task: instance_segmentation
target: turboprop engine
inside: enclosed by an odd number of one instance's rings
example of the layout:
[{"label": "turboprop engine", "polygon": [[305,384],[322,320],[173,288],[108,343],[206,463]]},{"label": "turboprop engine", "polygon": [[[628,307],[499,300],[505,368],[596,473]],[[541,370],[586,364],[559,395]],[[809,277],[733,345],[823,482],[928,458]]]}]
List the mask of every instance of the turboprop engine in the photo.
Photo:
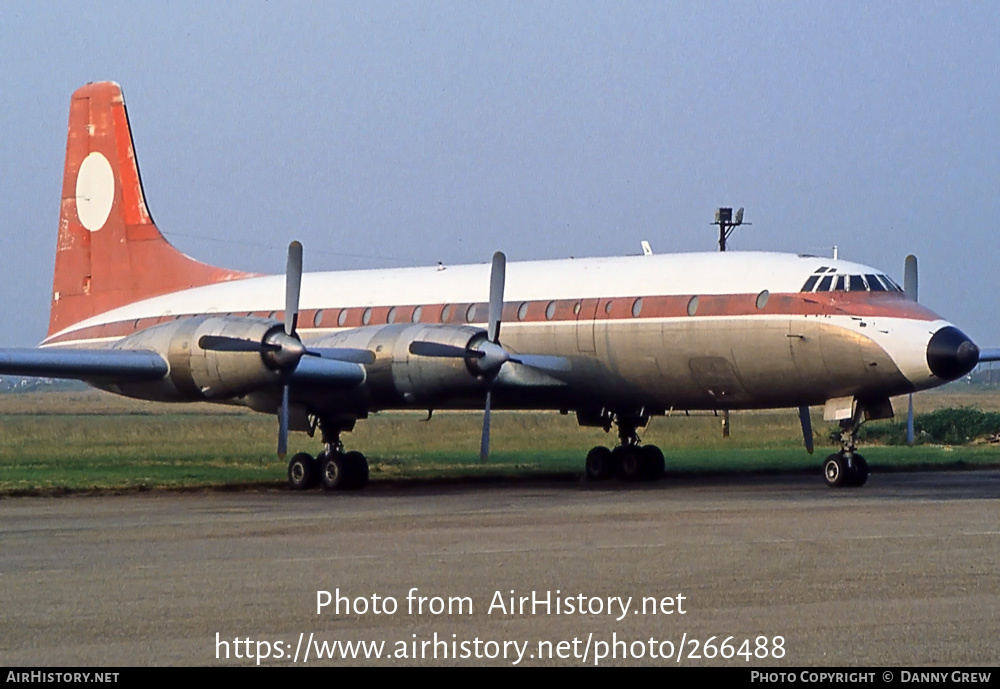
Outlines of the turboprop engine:
[{"label": "turboprop engine", "polygon": [[[122,339],[114,345],[115,349],[152,351],[157,353],[167,361],[170,373],[160,381],[138,385],[120,384],[106,387],[115,392],[137,398],[162,401],[207,401],[234,398],[268,385],[276,385],[281,382],[283,364],[303,345],[285,334],[282,324],[272,320],[223,316],[206,316],[181,319],[152,327]],[[203,348],[201,344],[206,336],[262,343],[260,353],[252,352]]]},{"label": "turboprop engine", "polygon": [[[472,407],[480,406],[490,378],[503,361],[492,361],[482,354],[488,344],[486,330],[469,326],[453,326],[418,324],[396,324],[385,326],[353,329],[310,341],[309,346],[321,351],[328,347],[366,350],[375,354],[374,362],[368,365],[364,390],[375,407],[397,406],[401,404],[432,407],[446,397],[453,403],[457,397],[467,396]],[[419,346],[433,346],[456,354],[450,357],[419,355]]]}]

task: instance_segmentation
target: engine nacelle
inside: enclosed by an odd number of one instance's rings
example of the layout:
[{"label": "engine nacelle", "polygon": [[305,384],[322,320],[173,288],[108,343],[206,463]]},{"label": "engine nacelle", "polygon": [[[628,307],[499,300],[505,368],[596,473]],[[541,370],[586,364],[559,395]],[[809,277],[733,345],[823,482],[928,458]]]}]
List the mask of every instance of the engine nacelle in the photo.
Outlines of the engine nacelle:
[{"label": "engine nacelle", "polygon": [[217,335],[261,343],[271,333],[283,327],[274,320],[225,316],[203,316],[183,319],[151,327],[121,340],[114,345],[115,349],[155,351],[167,361],[170,369],[166,378],[154,383],[108,385],[108,390],[136,398],[163,401],[216,401],[237,397],[271,384],[280,384],[281,377],[266,354],[242,351],[219,351],[202,349],[198,343],[204,335]]},{"label": "engine nacelle", "polygon": [[379,327],[357,328],[310,341],[310,347],[344,347],[366,349],[376,354],[375,362],[366,366],[367,378],[363,388],[372,406],[381,408],[405,406],[432,408],[447,400],[450,405],[461,406],[464,402],[471,408],[480,407],[488,380],[474,357],[456,358],[420,356],[409,352],[410,344],[417,341],[429,342],[468,350],[486,337],[486,331],[475,327],[420,324],[394,324]]}]

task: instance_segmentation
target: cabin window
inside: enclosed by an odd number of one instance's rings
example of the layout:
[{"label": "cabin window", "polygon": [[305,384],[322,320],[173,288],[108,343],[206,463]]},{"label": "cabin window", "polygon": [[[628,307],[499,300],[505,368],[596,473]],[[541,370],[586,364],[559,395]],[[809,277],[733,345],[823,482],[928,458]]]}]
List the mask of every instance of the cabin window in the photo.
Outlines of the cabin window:
[{"label": "cabin window", "polygon": [[769,298],[769,294],[768,290],[763,290],[757,295],[756,302],[756,309],[763,309],[766,305]]},{"label": "cabin window", "polygon": [[688,301],[687,308],[687,314],[692,317],[696,314],[698,308],[699,300],[699,296],[694,296]]},{"label": "cabin window", "polygon": [[468,307],[465,314],[466,318],[466,322],[472,323],[476,320],[477,310],[477,304],[473,304]]},{"label": "cabin window", "polygon": [[605,313],[610,315],[610,314],[612,310],[613,302],[612,300],[608,300],[605,305]]},{"label": "cabin window", "polygon": [[442,323],[446,323],[450,319],[451,311],[451,305],[446,304],[442,309],[440,320]]},{"label": "cabin window", "polygon": [[517,312],[517,317],[519,321],[523,321],[526,319],[528,311],[529,302],[522,302],[519,306]]},{"label": "cabin window", "polygon": [[319,327],[322,321],[323,315],[323,310],[318,310],[314,316],[313,323],[314,327]]},{"label": "cabin window", "polygon": [[337,322],[338,326],[344,326],[347,319],[348,313],[348,309],[341,309],[341,310],[338,316]]},{"label": "cabin window", "polygon": [[362,318],[362,324],[367,325],[370,323],[372,314],[372,309],[369,307],[363,311]]},{"label": "cabin window", "polygon": [[268,314],[267,318],[270,319],[275,319],[276,313],[278,312],[274,311],[272,311]]},{"label": "cabin window", "polygon": [[419,323],[421,318],[422,312],[422,306],[416,306],[413,311],[411,318],[412,323]]},{"label": "cabin window", "polygon": [[391,324],[395,322],[397,309],[394,305],[389,310],[387,314],[386,321],[387,323]]},{"label": "cabin window", "polygon": [[574,306],[573,311],[575,315],[579,315],[582,309],[582,305],[581,302],[576,302]]},{"label": "cabin window", "polygon": [[552,320],[555,314],[556,308],[556,301],[551,301],[547,306],[545,311],[545,315],[548,320]]},{"label": "cabin window", "polygon": [[850,275],[850,291],[866,291],[866,287],[862,278],[860,275]]},{"label": "cabin window", "polygon": [[641,312],[643,303],[643,299],[641,297],[636,299],[633,303],[631,311],[633,317],[638,317]]}]

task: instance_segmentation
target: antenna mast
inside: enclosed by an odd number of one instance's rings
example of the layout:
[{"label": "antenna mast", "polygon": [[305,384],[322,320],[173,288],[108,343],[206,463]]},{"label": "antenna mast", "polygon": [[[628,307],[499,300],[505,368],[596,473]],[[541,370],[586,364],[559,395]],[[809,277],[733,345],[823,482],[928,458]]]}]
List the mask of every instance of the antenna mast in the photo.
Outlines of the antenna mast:
[{"label": "antenna mast", "polygon": [[742,207],[737,210],[734,218],[732,208],[720,208],[716,210],[715,222],[711,224],[719,226],[719,250],[723,252],[726,251],[726,244],[728,239],[737,226],[745,225],[752,225],[752,223],[743,223],[744,211]]}]

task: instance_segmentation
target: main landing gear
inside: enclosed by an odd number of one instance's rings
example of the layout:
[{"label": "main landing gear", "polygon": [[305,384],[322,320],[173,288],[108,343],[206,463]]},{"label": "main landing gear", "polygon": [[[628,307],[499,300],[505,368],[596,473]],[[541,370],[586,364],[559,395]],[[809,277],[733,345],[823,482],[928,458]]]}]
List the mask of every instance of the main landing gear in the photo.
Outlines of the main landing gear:
[{"label": "main landing gear", "polygon": [[350,430],[331,424],[324,425],[320,422],[323,431],[324,451],[314,458],[307,453],[298,453],[291,458],[288,467],[288,479],[290,488],[294,490],[307,490],[319,484],[325,490],[359,490],[367,484],[369,477],[369,466],[366,458],[362,453],[355,451],[345,452],[340,437],[341,430]]},{"label": "main landing gear", "polygon": [[332,450],[328,448],[315,458],[307,453],[299,453],[293,456],[289,462],[288,469],[289,486],[294,490],[307,490],[319,484],[325,490],[355,490],[365,487],[369,477],[369,466],[366,458],[362,453],[355,451],[347,452],[337,449]]},{"label": "main landing gear", "polygon": [[868,464],[862,455],[856,451],[856,444],[857,432],[862,422],[862,417],[859,409],[854,418],[842,420],[840,441],[842,448],[839,452],[828,456],[824,462],[823,467],[824,479],[827,485],[832,488],[849,487],[859,487],[865,484],[869,476]]},{"label": "main landing gear", "polygon": [[[586,458],[586,475],[588,480],[603,481],[617,476],[626,481],[654,481],[663,477],[665,470],[665,460],[662,452],[656,445],[641,445],[636,430],[637,426],[644,426],[649,417],[623,417],[615,415],[609,418],[617,425],[621,444],[613,450],[603,446],[598,446],[591,449]],[[610,425],[605,429],[610,430]]]}]

